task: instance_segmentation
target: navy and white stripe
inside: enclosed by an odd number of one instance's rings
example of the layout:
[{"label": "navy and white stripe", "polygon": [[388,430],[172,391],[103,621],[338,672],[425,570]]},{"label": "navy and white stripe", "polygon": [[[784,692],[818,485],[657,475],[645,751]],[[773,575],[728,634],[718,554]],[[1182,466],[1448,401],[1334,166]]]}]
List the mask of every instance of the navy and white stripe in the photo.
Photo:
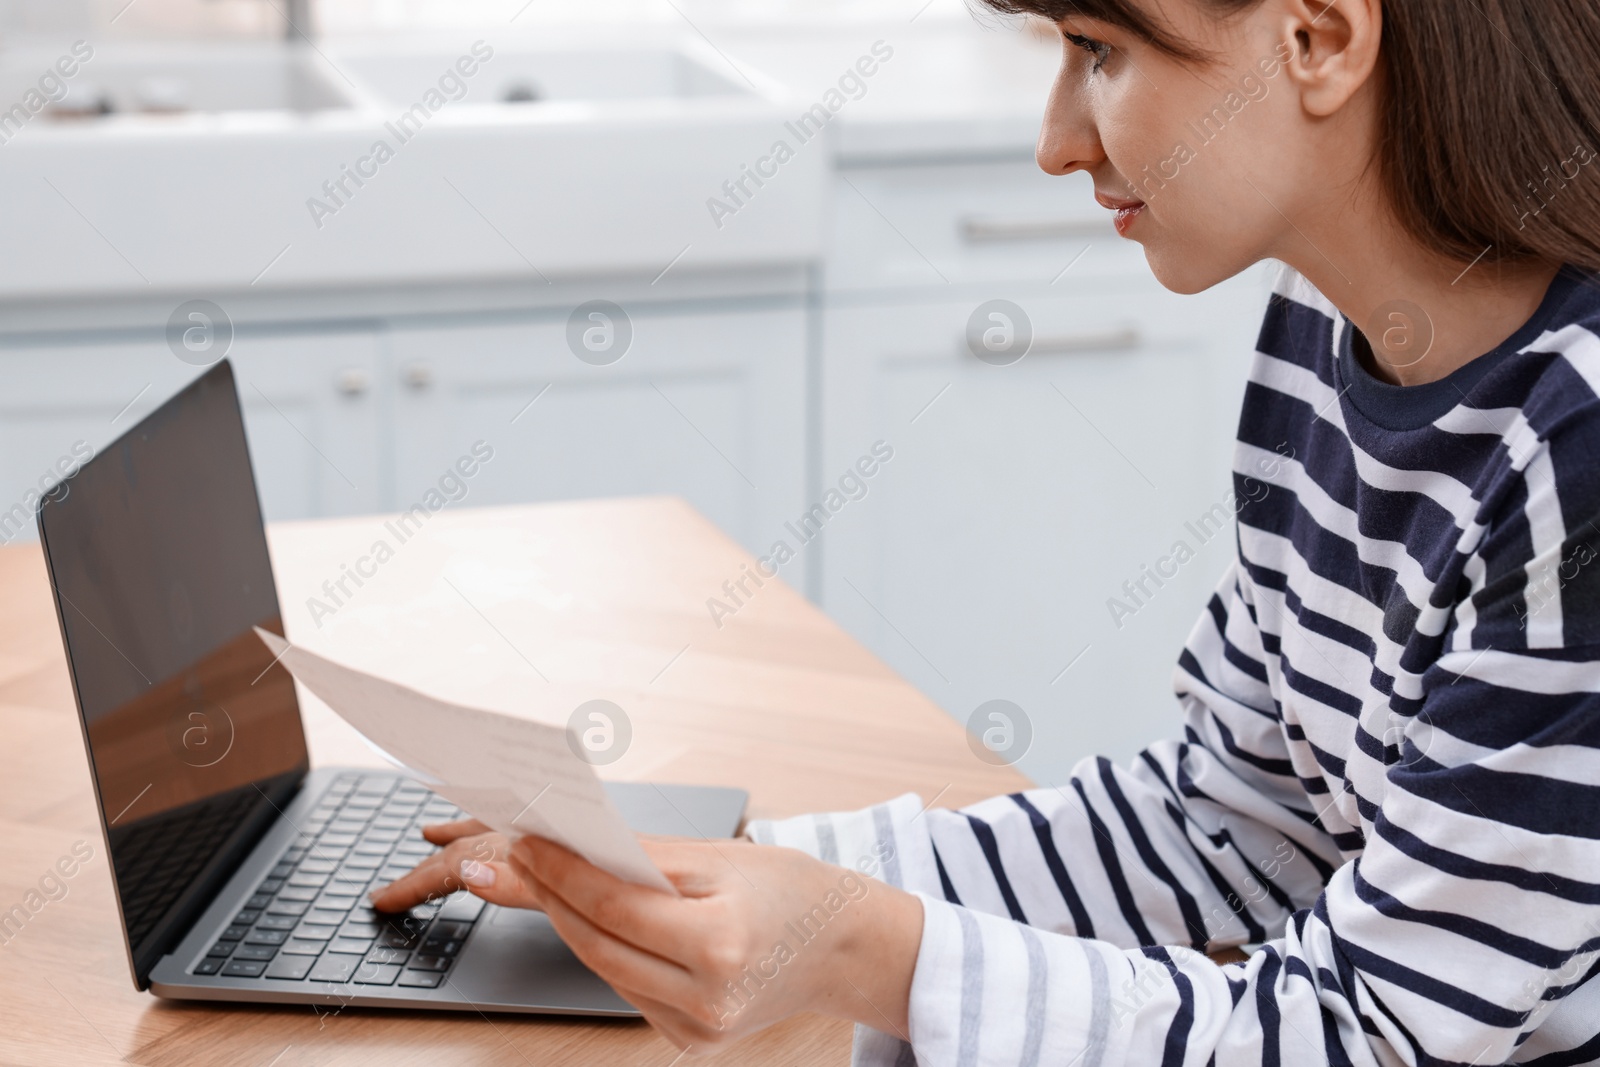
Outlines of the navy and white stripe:
[{"label": "navy and white stripe", "polygon": [[[1268,308],[1242,412],[1234,472],[1239,501],[1237,554],[1186,644],[1175,675],[1183,738],[1152,745],[1126,768],[1088,759],[1064,785],[926,813],[913,795],[861,812],[755,824],[751,836],[849,862],[892,840],[896,865],[883,877],[922,896],[925,926],[912,989],[909,1041],[858,1029],[857,1064],[1054,1065],[1199,1067],[1600,1062],[1600,934],[1600,289],[1570,268],[1558,275],[1533,320],[1500,347],[1439,382],[1404,389],[1384,384],[1361,368],[1352,324],[1302,278],[1287,272]],[[1249,961],[1219,968],[1202,953],[1248,944]]]}]

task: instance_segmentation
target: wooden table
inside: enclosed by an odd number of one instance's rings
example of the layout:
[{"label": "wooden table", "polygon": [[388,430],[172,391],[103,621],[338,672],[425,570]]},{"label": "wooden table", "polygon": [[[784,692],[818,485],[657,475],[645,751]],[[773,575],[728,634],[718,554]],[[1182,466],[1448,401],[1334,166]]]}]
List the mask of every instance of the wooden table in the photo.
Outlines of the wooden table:
[{"label": "wooden table", "polygon": [[[380,517],[274,525],[269,534],[290,638],[325,654],[456,700],[560,720],[587,698],[610,698],[632,718],[632,747],[605,772],[615,778],[734,785],[750,790],[752,817],[861,807],[910,789],[949,807],[1028,785],[1019,772],[975,759],[960,726],[780,581],[769,581],[718,627],[705,603],[754,560],[680,500],[653,498],[437,512],[402,545]],[[355,1011],[321,1017],[309,1007],[222,1007],[166,1002],[134,990],[129,976],[65,664],[40,552],[35,545],[0,548],[0,842],[0,913],[21,902],[80,840],[94,856],[0,948],[0,1063],[30,1067],[110,1063],[302,1067],[344,1064],[668,1065],[678,1052],[641,1022],[585,1022],[533,1016]],[[766,1031],[712,1061],[730,1064],[846,1064],[851,1030],[842,1022],[807,1015]],[[356,734],[301,692],[314,763],[382,764]],[[336,606],[321,592],[380,539],[395,551],[369,578]],[[313,621],[311,595],[335,610]]]}]

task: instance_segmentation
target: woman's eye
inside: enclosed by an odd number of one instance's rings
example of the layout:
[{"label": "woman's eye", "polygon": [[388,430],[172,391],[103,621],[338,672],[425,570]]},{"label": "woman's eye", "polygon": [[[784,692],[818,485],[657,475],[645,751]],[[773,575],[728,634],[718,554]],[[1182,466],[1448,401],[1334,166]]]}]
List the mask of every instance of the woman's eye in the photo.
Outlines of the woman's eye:
[{"label": "woman's eye", "polygon": [[1107,43],[1079,35],[1064,32],[1063,36],[1069,43],[1086,51],[1095,57],[1094,71],[1098,71],[1110,56],[1111,46]]}]

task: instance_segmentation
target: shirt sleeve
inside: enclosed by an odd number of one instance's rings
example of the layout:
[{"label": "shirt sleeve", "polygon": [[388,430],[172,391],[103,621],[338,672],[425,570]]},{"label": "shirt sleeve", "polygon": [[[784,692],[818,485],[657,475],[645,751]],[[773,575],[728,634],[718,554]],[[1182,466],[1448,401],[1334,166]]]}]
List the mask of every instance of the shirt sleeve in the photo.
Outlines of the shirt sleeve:
[{"label": "shirt sleeve", "polygon": [[[1584,984],[1600,970],[1600,755],[1600,646],[1489,648],[1497,606],[1493,592],[1477,598],[1478,637],[1426,669],[1422,708],[1400,735],[1374,740],[1403,750],[1385,772],[1372,833],[1348,863],[1318,813],[1332,801],[1293,773],[1262,668],[1262,642],[1279,640],[1282,627],[1259,619],[1247,585],[1230,573],[1203,615],[1177,671],[1186,738],[1153,746],[1124,769],[1089,759],[1062,785],[988,800],[959,811],[924,810],[913,796],[861,812],[755,825],[751,836],[847,863],[884,852],[895,858],[873,873],[922,896],[925,925],[911,993],[909,1042],[857,1028],[857,1065],[1161,1064],[1165,1067],[1392,1064],[1585,1063],[1600,1058],[1600,982]],[[1259,943],[1246,963],[1219,968],[1198,950]]]}]

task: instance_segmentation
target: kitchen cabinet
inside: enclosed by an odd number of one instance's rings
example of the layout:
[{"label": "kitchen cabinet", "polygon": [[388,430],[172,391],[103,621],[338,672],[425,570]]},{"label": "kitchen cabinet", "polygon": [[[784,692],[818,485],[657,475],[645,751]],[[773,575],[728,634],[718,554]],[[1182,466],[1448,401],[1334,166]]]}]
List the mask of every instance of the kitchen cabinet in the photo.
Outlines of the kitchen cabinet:
[{"label": "kitchen cabinet", "polygon": [[[373,385],[378,371],[378,340],[371,330],[257,332],[241,326],[228,353],[235,366],[263,508],[268,520],[367,512],[382,506],[382,486]],[[0,524],[0,539],[35,536],[29,492],[58,461],[98,452],[200,372],[201,366],[179,360],[160,337],[108,331],[96,334],[10,338],[0,345],[0,379],[8,384],[0,400],[0,498],[7,520]]]},{"label": "kitchen cabinet", "polygon": [[[494,450],[494,458],[473,477],[465,499],[473,505],[582,497],[664,493],[682,496],[725,531],[759,554],[800,509],[804,485],[806,320],[802,302],[797,298],[725,306],[629,304],[618,320],[581,317],[574,329],[571,309],[396,325],[386,336],[395,400],[385,451],[393,457],[396,507],[411,504],[480,439]],[[598,341],[627,346],[624,354],[597,352],[588,363],[574,352],[587,330]],[[803,559],[785,574],[803,583]]]},{"label": "kitchen cabinet", "polygon": [[[1080,756],[1101,753],[1120,759],[1177,728],[1170,680],[1178,652],[1232,551],[1231,442],[1248,361],[1267,290],[1256,271],[1198,297],[1175,297],[1152,278],[1136,245],[1119,241],[1079,180],[1049,179],[1022,158],[958,164],[933,163],[842,169],[822,320],[820,477],[826,483],[878,439],[895,449],[862,498],[833,520],[820,540],[821,579],[816,590],[830,614],[961,722],[992,698],[1013,701],[1029,718],[1034,739],[1022,767],[1040,781],[1062,781]],[[1010,329],[1032,337],[1020,360],[982,348],[985,331]],[[1023,311],[991,319],[997,298]],[[1217,504],[1225,505],[1227,529],[1214,533]],[[1171,556],[1180,540],[1193,552],[1179,565]],[[1161,585],[1144,576],[1165,557]],[[1134,610],[1112,612],[1113,597]]]}]

